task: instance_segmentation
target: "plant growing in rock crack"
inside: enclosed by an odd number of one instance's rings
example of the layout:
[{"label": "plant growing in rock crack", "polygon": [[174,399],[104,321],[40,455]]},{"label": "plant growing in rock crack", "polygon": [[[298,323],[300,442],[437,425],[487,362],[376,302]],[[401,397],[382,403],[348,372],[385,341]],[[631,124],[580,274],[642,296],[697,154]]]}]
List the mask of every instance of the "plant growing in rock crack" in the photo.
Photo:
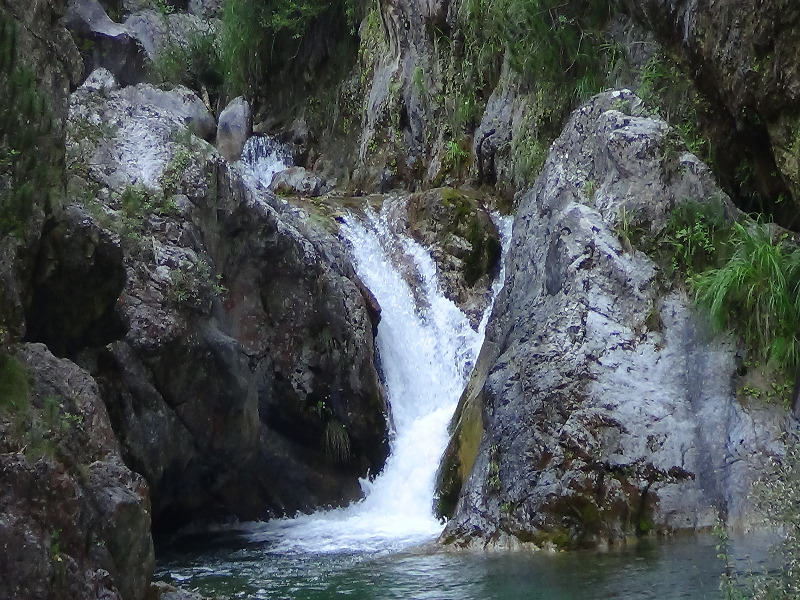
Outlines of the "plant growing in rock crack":
[{"label": "plant growing in rock crack", "polygon": [[4,350],[0,350],[0,410],[4,413],[19,413],[27,411],[30,406],[28,377],[24,366],[15,358],[7,354]]},{"label": "plant growing in rock crack", "polygon": [[227,288],[222,284],[222,274],[214,274],[211,266],[205,258],[199,257],[195,263],[187,260],[182,261],[179,267],[170,271],[170,281],[169,298],[176,304],[190,307],[199,310],[203,310],[208,300],[213,296],[218,296],[227,292]]},{"label": "plant growing in rock crack", "polygon": [[444,157],[445,167],[449,170],[457,170],[466,163],[470,155],[468,151],[463,148],[460,143],[454,140],[449,140],[445,146],[445,153]]},{"label": "plant growing in rock crack", "polygon": [[351,447],[350,438],[345,426],[336,419],[331,419],[326,423],[324,435],[324,448],[326,456],[335,463],[340,464],[345,464],[349,462],[351,457]]},{"label": "plant growing in rock crack", "polygon": [[655,253],[665,255],[669,277],[677,275],[688,278],[709,268],[718,266],[719,261],[724,257],[732,226],[725,220],[721,203],[713,201],[702,203],[687,201],[677,207],[671,212],[664,230],[656,241]]},{"label": "plant growing in rock crack", "polygon": [[741,336],[757,357],[771,362],[788,373],[795,373],[800,357],[800,342],[797,337],[800,330],[800,250],[788,248],[785,235],[773,242],[771,229],[768,225],[757,223],[747,226],[735,222],[731,232],[730,244],[733,250],[731,257],[720,268],[712,268],[694,276],[691,280],[699,304],[707,309],[714,323],[719,327],[728,327]]}]

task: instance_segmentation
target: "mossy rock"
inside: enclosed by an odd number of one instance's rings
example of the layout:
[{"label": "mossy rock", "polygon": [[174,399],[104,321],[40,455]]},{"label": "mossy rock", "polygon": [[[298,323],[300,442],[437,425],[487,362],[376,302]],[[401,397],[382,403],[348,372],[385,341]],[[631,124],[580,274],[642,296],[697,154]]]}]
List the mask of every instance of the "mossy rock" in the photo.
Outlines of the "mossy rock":
[{"label": "mossy rock", "polygon": [[483,434],[482,395],[466,401],[462,410],[458,411],[458,420],[443,458],[437,477],[435,502],[434,510],[439,518],[452,518],[463,484],[469,476],[476,460]]}]

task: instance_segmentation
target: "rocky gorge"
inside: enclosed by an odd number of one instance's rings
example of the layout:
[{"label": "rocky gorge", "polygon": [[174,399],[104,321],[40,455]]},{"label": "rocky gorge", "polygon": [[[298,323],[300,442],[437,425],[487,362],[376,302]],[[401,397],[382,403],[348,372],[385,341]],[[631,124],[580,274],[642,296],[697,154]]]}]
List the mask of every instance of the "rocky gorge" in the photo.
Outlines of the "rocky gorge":
[{"label": "rocky gorge", "polygon": [[[756,353],[736,331],[718,332],[695,302],[689,274],[673,266],[674,212],[689,203],[710,207],[725,223],[748,222],[747,212],[770,214],[790,240],[797,210],[796,11],[778,2],[668,3],[610,3],[590,22],[579,6],[547,7],[552,44],[519,49],[481,1],[304,4],[293,24],[310,36],[262,20],[274,50],[258,64],[237,56],[230,25],[253,7],[243,0],[225,2],[0,0],[0,200],[0,598],[172,598],[184,593],[153,581],[155,537],[216,523],[274,518],[348,504],[362,497],[360,480],[382,472],[395,431],[376,336],[383,309],[356,272],[351,247],[339,230],[346,216],[397,203],[394,227],[426,248],[441,275],[443,292],[477,328],[500,273],[501,239],[491,211],[515,215],[503,289],[492,308],[484,344],[451,425],[451,438],[438,474],[436,511],[448,521],[439,543],[456,548],[576,548],[623,544],[654,533],[707,530],[720,518],[734,531],[759,527],[766,518],[751,492],[771,461],[785,456],[784,433],[796,426],[791,409],[759,389],[791,388],[780,368],[757,377]],[[562,64],[574,33],[601,50],[587,63],[579,52],[556,81],[547,60]],[[511,23],[535,31],[538,2],[502,2]],[[254,175],[260,159],[248,139],[257,140],[282,166],[268,184]]]}]

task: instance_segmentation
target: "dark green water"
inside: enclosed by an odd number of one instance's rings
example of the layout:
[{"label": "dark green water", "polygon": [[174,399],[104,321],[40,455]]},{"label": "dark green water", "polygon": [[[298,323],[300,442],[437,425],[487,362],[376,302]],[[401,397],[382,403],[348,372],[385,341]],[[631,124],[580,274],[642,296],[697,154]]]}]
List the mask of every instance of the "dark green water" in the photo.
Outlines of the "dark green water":
[{"label": "dark green water", "polygon": [[[712,536],[679,536],[674,538],[645,540],[634,546],[602,553],[576,552],[555,554],[503,553],[460,554],[410,551],[380,556],[361,554],[273,554],[265,542],[253,543],[230,535],[224,537],[186,540],[183,549],[176,547],[166,551],[159,567],[159,578],[203,594],[221,598],[288,599],[428,599],[478,600],[647,599],[719,599],[719,576],[723,569]],[[204,548],[189,552],[185,546]]]}]

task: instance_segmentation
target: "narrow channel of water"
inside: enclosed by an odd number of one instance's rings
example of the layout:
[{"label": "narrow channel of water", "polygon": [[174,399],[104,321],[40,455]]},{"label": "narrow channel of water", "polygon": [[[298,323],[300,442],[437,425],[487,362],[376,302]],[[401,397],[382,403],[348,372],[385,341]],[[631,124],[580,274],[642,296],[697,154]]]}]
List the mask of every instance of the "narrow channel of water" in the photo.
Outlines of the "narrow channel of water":
[{"label": "narrow channel of water", "polygon": [[[475,332],[462,311],[442,293],[435,264],[428,251],[411,238],[398,235],[389,221],[393,212],[388,202],[380,213],[367,212],[362,221],[353,216],[348,216],[339,233],[350,243],[356,271],[376,297],[382,309],[376,342],[392,414],[391,452],[384,469],[374,480],[362,480],[364,500],[345,508],[251,525],[247,534],[249,540],[270,545],[274,552],[293,553],[365,552],[391,553],[433,541],[441,531],[443,525],[433,516],[432,505],[436,470],[448,440],[447,427],[482,344],[486,317]],[[506,239],[510,236],[511,218],[497,218]]]}]

